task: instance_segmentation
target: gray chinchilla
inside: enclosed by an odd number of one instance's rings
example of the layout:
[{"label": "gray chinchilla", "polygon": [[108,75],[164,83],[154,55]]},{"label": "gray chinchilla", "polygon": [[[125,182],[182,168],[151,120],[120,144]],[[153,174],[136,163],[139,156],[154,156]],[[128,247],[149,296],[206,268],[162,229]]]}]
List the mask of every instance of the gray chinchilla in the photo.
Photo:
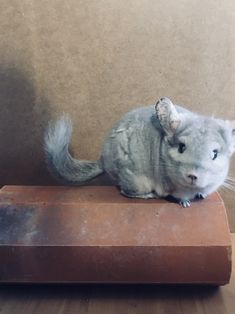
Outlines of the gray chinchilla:
[{"label": "gray chinchilla", "polygon": [[104,143],[101,158],[97,161],[75,160],[68,152],[68,147],[72,131],[72,126],[69,118],[63,117],[47,130],[45,138],[45,149],[49,168],[51,172],[68,184],[79,185],[91,179],[104,172],[108,173],[120,188],[121,193],[126,196],[134,198],[155,198],[168,196],[176,201],[184,207],[190,206],[190,201],[196,198],[204,198],[219,188],[224,183],[228,173],[230,158],[235,150],[235,121],[228,121],[203,116],[174,105],[170,99],[164,97],[159,100],[155,106],[138,108],[124,115],[121,119],[110,131]]}]

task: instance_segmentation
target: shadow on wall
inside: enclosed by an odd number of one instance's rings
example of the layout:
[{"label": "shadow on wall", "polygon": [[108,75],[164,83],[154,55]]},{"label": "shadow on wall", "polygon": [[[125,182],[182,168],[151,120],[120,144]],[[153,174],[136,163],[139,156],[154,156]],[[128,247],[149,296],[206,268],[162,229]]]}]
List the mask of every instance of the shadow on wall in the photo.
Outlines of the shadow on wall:
[{"label": "shadow on wall", "polygon": [[42,146],[43,132],[50,118],[49,110],[50,110],[47,100],[36,94],[33,83],[21,70],[12,67],[0,66],[0,104],[1,108],[0,123],[0,185],[11,184],[51,184],[52,182],[46,168],[43,157]]},{"label": "shadow on wall", "polygon": [[[51,118],[50,113],[50,105],[47,99],[36,92],[32,81],[24,72],[19,69],[0,65],[0,106],[1,110],[0,121],[0,187],[7,184],[32,185],[57,185],[59,184],[49,173],[46,166],[43,150],[43,135],[48,123]],[[99,176],[88,184],[99,184],[103,185],[110,184],[109,179],[105,176]]]}]

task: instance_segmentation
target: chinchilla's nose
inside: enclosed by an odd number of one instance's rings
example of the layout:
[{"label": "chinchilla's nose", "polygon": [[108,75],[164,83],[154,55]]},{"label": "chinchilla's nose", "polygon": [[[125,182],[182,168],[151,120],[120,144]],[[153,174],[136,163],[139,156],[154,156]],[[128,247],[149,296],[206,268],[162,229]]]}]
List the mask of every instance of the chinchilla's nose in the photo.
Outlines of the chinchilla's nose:
[{"label": "chinchilla's nose", "polygon": [[197,176],[194,174],[190,174],[189,173],[188,178],[191,179],[192,183],[193,183],[197,180]]}]

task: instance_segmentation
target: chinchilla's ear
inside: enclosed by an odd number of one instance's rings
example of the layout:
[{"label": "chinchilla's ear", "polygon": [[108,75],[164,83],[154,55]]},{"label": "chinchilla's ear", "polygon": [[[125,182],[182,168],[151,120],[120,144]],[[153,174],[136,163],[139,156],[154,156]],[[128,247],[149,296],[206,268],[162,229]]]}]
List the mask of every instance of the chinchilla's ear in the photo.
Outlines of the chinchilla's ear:
[{"label": "chinchilla's ear", "polygon": [[[229,152],[231,156],[234,152],[235,154],[235,120],[221,120],[226,123],[225,124],[226,133],[228,136]],[[224,124],[223,127],[224,129]]]},{"label": "chinchilla's ear", "polygon": [[231,120],[233,121],[230,121],[230,125],[232,130],[232,146],[231,144],[232,148],[232,153],[234,153],[235,151],[235,120]]},{"label": "chinchilla's ear", "polygon": [[179,126],[181,122],[180,117],[175,107],[169,98],[165,97],[162,97],[156,104],[155,108],[156,110],[156,114],[163,129],[167,136],[173,136]]}]

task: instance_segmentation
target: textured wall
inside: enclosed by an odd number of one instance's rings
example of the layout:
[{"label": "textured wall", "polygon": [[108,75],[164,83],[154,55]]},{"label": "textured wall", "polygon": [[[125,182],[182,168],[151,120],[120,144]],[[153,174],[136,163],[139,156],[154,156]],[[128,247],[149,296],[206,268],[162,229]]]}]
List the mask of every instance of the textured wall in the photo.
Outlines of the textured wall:
[{"label": "textured wall", "polygon": [[[91,159],[98,158],[102,141],[108,129],[122,114],[132,108],[153,103],[159,96],[166,95],[194,110],[206,114],[213,114],[227,118],[235,117],[234,101],[235,97],[235,1],[209,0],[203,1],[195,0],[68,0],[0,0],[0,104],[1,108],[0,123],[0,184],[55,184],[47,172],[44,164],[42,150],[42,134],[49,120],[57,117],[64,111],[71,115],[75,124],[72,149],[76,157]],[[231,224],[235,230],[234,192],[224,192]]]}]

